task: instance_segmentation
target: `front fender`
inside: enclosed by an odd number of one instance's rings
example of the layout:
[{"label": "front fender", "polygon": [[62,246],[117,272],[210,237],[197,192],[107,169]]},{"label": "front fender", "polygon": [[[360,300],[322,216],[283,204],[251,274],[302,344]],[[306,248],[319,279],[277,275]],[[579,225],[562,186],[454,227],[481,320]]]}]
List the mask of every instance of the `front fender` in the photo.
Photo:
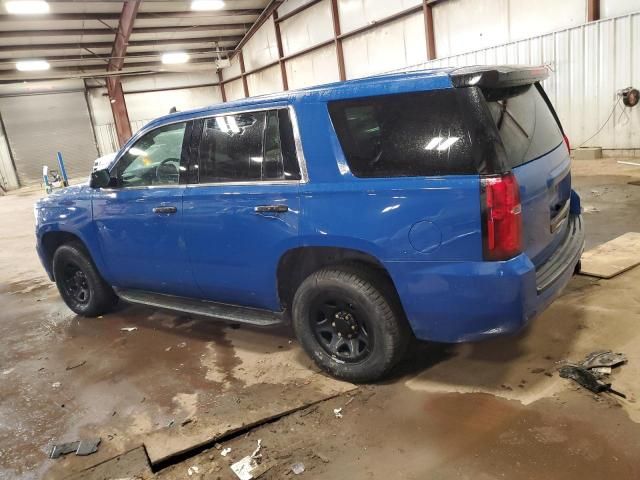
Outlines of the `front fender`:
[{"label": "front fender", "polygon": [[48,247],[57,244],[60,239],[47,240],[62,233],[66,240],[74,237],[84,244],[100,274],[108,281],[110,280],[104,275],[107,271],[99,246],[97,235],[93,221],[91,197],[90,192],[83,192],[79,190],[68,195],[59,194],[46,197],[38,202],[35,206],[36,227],[35,231],[36,237],[36,249],[42,263],[50,279],[53,280],[52,267],[53,253]]}]

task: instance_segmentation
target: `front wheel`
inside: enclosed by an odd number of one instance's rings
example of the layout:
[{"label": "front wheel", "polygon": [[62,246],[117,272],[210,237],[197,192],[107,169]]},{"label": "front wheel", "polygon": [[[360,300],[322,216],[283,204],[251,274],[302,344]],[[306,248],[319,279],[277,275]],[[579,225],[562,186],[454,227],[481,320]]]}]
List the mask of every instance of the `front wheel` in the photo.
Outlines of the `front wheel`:
[{"label": "front wheel", "polygon": [[358,383],[375,381],[385,376],[404,354],[410,335],[408,326],[388,280],[369,269],[345,266],[326,268],[314,273],[302,282],[294,297],[292,313],[294,330],[305,351],[321,369],[338,378]]},{"label": "front wheel", "polygon": [[89,317],[94,317],[107,312],[117,303],[117,297],[110,286],[103,280],[82,246],[78,244],[73,243],[60,246],[55,252],[53,260],[53,271],[57,287],[66,305],[77,314]]}]

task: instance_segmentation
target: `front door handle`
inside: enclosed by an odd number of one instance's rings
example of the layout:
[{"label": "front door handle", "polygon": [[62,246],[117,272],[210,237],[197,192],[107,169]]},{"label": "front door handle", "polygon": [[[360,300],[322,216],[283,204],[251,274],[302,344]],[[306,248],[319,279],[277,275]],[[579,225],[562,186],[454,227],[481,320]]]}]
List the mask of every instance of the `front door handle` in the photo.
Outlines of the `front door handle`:
[{"label": "front door handle", "polygon": [[157,214],[175,214],[177,211],[177,207],[173,206],[162,206],[158,207],[154,207],[152,211]]},{"label": "front door handle", "polygon": [[284,213],[288,211],[289,209],[287,205],[285,205],[279,204],[281,205],[276,205],[256,206],[254,209],[255,212],[260,213]]}]

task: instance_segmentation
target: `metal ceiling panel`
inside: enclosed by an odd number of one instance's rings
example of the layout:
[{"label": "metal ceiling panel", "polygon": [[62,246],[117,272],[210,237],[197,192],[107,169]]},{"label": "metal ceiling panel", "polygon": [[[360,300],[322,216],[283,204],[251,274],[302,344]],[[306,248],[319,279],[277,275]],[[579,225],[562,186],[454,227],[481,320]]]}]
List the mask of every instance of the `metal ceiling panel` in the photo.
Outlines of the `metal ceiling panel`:
[{"label": "metal ceiling panel", "polygon": [[[123,1],[91,1],[49,0],[51,10],[49,14],[25,17],[6,14],[0,10],[0,82],[53,78],[60,78],[66,74],[75,76],[84,72],[97,73],[104,62],[105,68],[111,54],[116,30],[123,5]],[[187,50],[193,57],[187,65],[178,68],[185,70],[192,64],[207,62],[210,66],[216,55],[216,44],[221,48],[223,57],[233,51],[267,5],[270,0],[235,0],[227,2],[227,7],[217,11],[194,12],[190,10],[190,0],[172,1],[144,0],[139,8],[127,50],[126,64],[151,68],[153,72],[165,68],[160,61],[161,53],[173,50]],[[15,71],[15,61],[30,58],[43,58],[50,62],[52,68],[46,72],[34,72],[25,74]],[[198,71],[203,65],[192,65]]]}]

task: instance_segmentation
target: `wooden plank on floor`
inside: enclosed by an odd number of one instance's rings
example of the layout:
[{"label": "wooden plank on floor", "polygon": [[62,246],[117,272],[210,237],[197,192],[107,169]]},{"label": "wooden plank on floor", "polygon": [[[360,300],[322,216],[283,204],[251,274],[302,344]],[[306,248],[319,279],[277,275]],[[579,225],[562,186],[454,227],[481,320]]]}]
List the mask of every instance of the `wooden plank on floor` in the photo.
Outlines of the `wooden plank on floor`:
[{"label": "wooden plank on floor", "polygon": [[[143,447],[139,447],[72,475],[64,475],[59,477],[68,480],[93,480],[116,479],[141,479],[152,478],[153,475]],[[55,478],[51,474],[48,478]]]},{"label": "wooden plank on floor", "polygon": [[145,437],[144,444],[151,465],[159,464],[233,434],[268,422],[309,406],[355,389],[355,385],[330,378],[317,372],[300,383],[254,385],[257,391],[252,393],[252,387],[248,387],[240,394],[236,392],[229,392],[216,397],[214,405],[207,409],[207,414],[184,426],[176,425],[153,432]]},{"label": "wooden plank on floor", "polygon": [[613,277],[640,264],[640,233],[634,232],[629,232],[584,253],[581,259],[581,274],[608,279]]}]

